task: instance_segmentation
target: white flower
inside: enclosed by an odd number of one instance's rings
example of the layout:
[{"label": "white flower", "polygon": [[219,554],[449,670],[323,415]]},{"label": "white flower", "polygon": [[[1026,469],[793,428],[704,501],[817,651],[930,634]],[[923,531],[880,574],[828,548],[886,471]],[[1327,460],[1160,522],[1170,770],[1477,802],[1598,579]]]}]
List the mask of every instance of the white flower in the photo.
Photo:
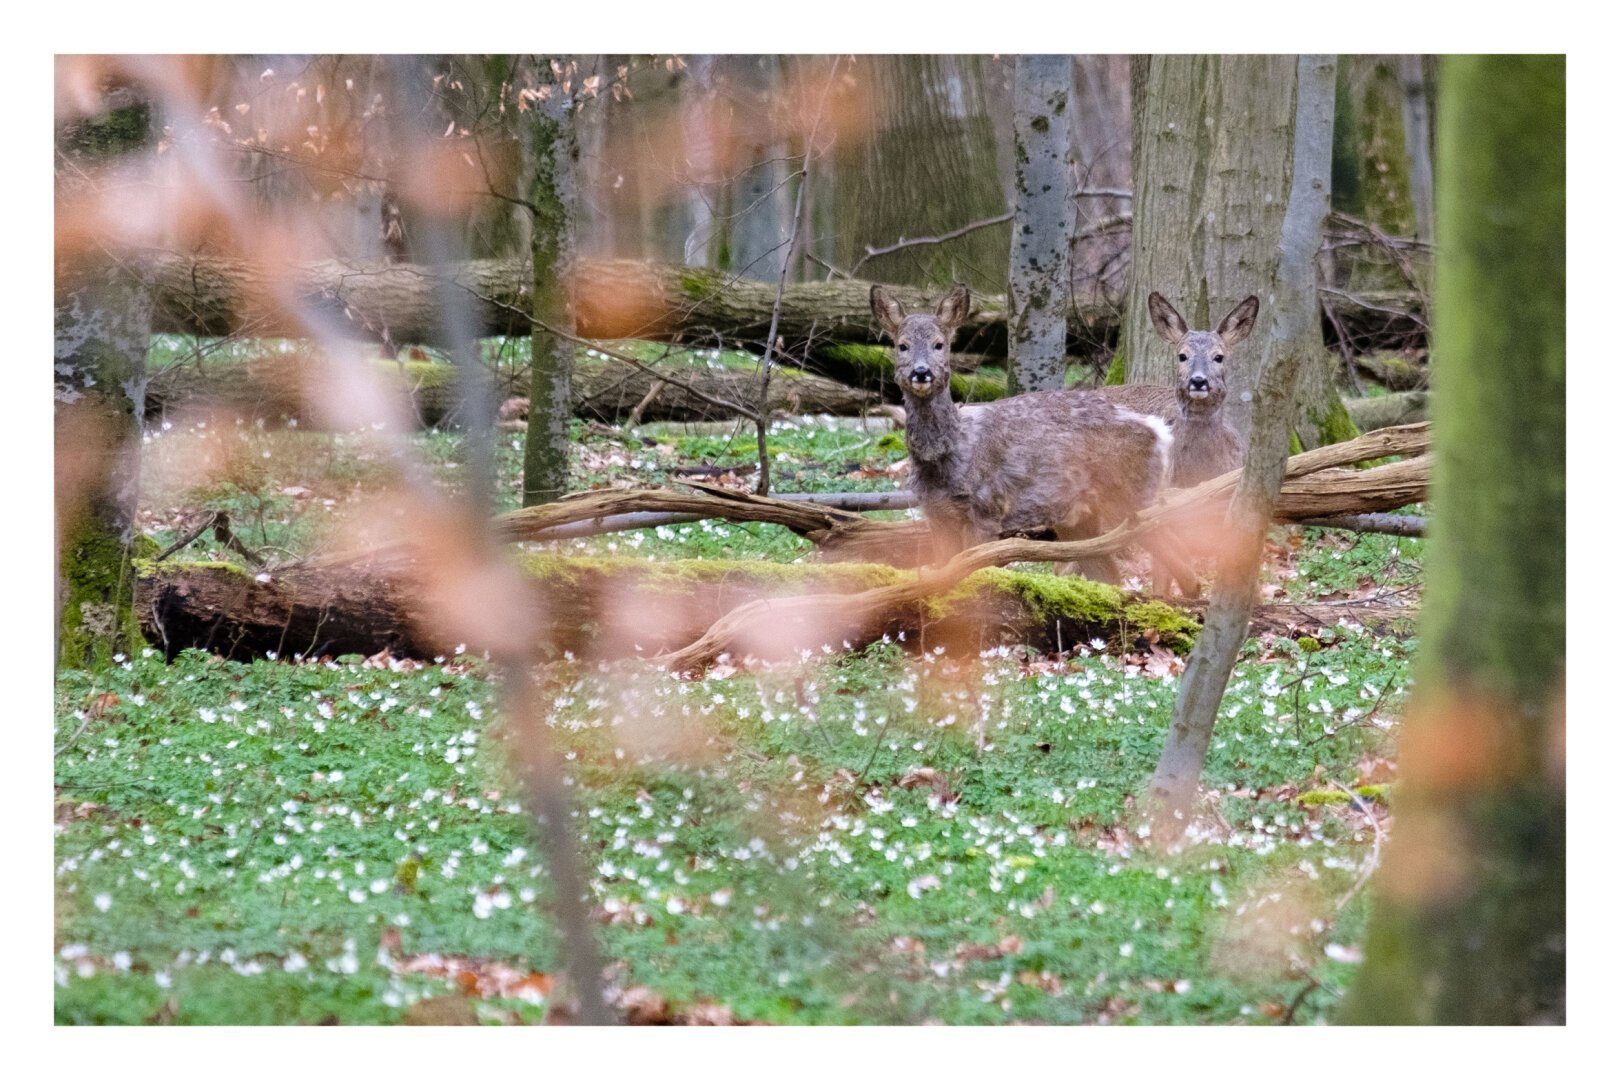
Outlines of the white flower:
[{"label": "white flower", "polygon": [[113,901],[109,893],[100,893],[95,896],[94,903],[97,909],[102,912],[108,911]]}]

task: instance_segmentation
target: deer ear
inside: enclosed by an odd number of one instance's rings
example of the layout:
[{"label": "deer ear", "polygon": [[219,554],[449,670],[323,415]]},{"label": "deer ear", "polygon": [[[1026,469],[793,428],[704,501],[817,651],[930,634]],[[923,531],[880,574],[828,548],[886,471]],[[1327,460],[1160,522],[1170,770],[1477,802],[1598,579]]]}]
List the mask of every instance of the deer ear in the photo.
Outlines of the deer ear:
[{"label": "deer ear", "polygon": [[1152,324],[1161,338],[1173,345],[1179,343],[1189,331],[1184,320],[1176,310],[1162,295],[1155,291],[1151,293],[1148,299],[1148,306]]},{"label": "deer ear", "polygon": [[959,283],[953,286],[940,301],[936,309],[936,318],[946,332],[950,333],[960,326],[968,317],[971,307],[971,295],[967,286]]},{"label": "deer ear", "polygon": [[1251,295],[1239,303],[1222,321],[1217,328],[1217,332],[1228,346],[1235,345],[1248,337],[1252,330],[1257,316],[1259,304],[1257,296]]},{"label": "deer ear", "polygon": [[896,297],[883,285],[873,284],[870,293],[871,308],[880,328],[892,338],[896,338],[901,324],[905,317],[904,309]]}]

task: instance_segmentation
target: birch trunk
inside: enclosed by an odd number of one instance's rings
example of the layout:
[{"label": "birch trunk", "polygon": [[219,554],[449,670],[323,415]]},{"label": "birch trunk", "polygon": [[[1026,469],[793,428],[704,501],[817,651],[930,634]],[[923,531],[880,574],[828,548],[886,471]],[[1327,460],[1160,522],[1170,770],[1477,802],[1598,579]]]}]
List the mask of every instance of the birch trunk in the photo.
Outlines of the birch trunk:
[{"label": "birch trunk", "polygon": [[1070,237],[1075,225],[1075,201],[1071,196],[1071,149],[1069,113],[1074,91],[1074,60],[1068,55],[1019,56],[1015,64],[1013,102],[1014,164],[1014,212],[1008,276],[1009,322],[1008,328],[1009,392],[1016,394],[1034,390],[1061,389],[1064,383]]}]

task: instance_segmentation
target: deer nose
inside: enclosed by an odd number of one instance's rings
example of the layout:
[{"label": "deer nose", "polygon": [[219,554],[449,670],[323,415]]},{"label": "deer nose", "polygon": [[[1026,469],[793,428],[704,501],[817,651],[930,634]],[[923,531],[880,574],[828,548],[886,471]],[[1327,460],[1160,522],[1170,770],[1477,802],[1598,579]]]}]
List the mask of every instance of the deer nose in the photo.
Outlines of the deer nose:
[{"label": "deer nose", "polygon": [[1200,390],[1206,389],[1208,385],[1208,381],[1206,377],[1202,376],[1194,376],[1189,379],[1189,384],[1190,388]]},{"label": "deer nose", "polygon": [[910,378],[915,381],[932,381],[932,372],[926,365],[918,365],[913,368],[910,373]]}]

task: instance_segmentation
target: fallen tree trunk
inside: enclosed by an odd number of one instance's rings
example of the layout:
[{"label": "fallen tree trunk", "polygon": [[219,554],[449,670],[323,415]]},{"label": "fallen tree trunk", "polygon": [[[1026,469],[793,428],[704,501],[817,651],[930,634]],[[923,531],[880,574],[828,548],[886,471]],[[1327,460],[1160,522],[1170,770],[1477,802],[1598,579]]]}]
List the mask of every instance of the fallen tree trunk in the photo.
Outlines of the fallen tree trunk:
[{"label": "fallen tree trunk", "polygon": [[[575,416],[611,423],[623,422],[639,408],[642,420],[699,421],[750,413],[758,406],[760,377],[744,369],[673,366],[659,369],[679,386],[655,379],[650,373],[613,360],[578,356],[571,383]],[[166,368],[151,380],[145,402],[148,416],[185,406],[225,409],[248,418],[320,424],[325,417],[323,366],[332,362],[311,354],[292,354],[236,363],[186,364]],[[771,413],[857,416],[879,404],[878,396],[844,383],[796,369],[786,368],[773,372],[768,399]],[[454,366],[448,363],[371,361],[376,378],[387,391],[408,396],[411,408],[422,423],[433,426],[452,418],[460,400]],[[527,392],[527,366],[497,375],[497,389],[502,395]],[[728,410],[706,398],[738,404],[739,410]]]},{"label": "fallen tree trunk", "polygon": [[[613,519],[636,514],[690,515],[686,520],[709,518],[780,525],[813,542],[824,560],[876,562],[905,567],[921,566],[938,558],[926,521],[876,521],[837,507],[765,497],[707,485],[692,485],[697,490],[625,489],[578,493],[553,503],[511,512],[496,519],[496,535],[504,542],[542,541],[611,530],[603,527]],[[1333,459],[1318,457],[1332,446],[1293,457],[1291,462],[1331,460],[1285,477],[1276,515],[1277,521],[1294,522],[1392,511],[1425,498],[1431,465],[1425,455],[1362,470],[1333,467],[1386,455],[1420,453],[1427,447],[1428,427],[1422,424],[1378,431],[1340,445]],[[1232,488],[1236,471],[1193,490],[1209,500]],[[1173,493],[1142,515],[1145,520],[1167,506],[1184,508],[1160,514],[1186,513],[1187,492]],[[555,530],[584,522],[594,528],[558,535]],[[643,519],[642,528],[667,522]]]},{"label": "fallen tree trunk", "polygon": [[1359,430],[1366,431],[1420,422],[1426,419],[1428,414],[1428,395],[1426,391],[1408,391],[1372,397],[1343,399],[1348,414]]},{"label": "fallen tree trunk", "polygon": [[[1023,561],[1067,562],[1117,552],[1150,532],[1194,522],[1222,499],[1229,499],[1242,472],[1235,470],[1196,487],[1170,493],[1142,513],[1100,537],[1084,541],[1052,542],[1007,538],[970,548],[940,567],[926,569],[905,583],[876,587],[857,594],[808,596],[743,604],[715,622],[696,641],[661,658],[661,662],[674,671],[700,671],[730,651],[745,653],[758,642],[798,633],[801,646],[815,634],[861,638],[867,635],[883,612],[950,592],[976,571]],[[1373,432],[1346,442],[1324,446],[1288,458],[1283,484],[1326,470],[1394,454],[1419,453],[1430,445],[1427,424]],[[1384,468],[1417,465],[1419,461],[1397,462]]]},{"label": "fallen tree trunk", "polygon": [[[278,267],[209,255],[157,253],[147,258],[156,296],[155,330],[204,335],[297,336],[306,325],[276,299],[290,291],[304,312],[327,316],[362,340],[433,343],[442,335],[438,287],[432,269],[406,264],[351,264],[329,261]],[[581,260],[576,283],[576,332],[587,338],[642,338],[761,343],[770,324],[777,293],[773,284],[739,279],[715,270],[628,260]],[[876,344],[879,338],[870,314],[868,281],[840,280],[788,284],[783,291],[778,332],[793,353],[805,341]],[[476,299],[474,314],[484,335],[528,335],[532,275],[524,261],[472,260],[451,267],[452,282]],[[1425,338],[1415,294],[1392,293],[1351,299],[1330,292],[1322,298],[1356,340],[1397,349]],[[956,344],[964,352],[1006,356],[1005,298],[976,297],[976,313],[964,325]],[[1069,339],[1083,353],[1117,335],[1119,311],[1110,304],[1088,303],[1069,305]],[[936,298],[921,288],[895,287],[907,310],[919,310]]]},{"label": "fallen tree trunk", "polygon": [[[423,603],[422,569],[409,557],[296,567],[255,575],[219,563],[161,564],[143,571],[135,590],[144,633],[171,656],[195,647],[235,658],[371,655],[386,649],[394,656],[428,659],[451,654],[459,643],[442,637]],[[789,565],[711,560],[652,563],[642,560],[528,556],[521,560],[534,587],[530,598],[546,630],[533,647],[537,657],[558,657],[565,651],[586,662],[653,656],[691,641],[727,612],[751,600],[777,604],[808,593],[846,593],[905,582],[908,575],[891,567],[870,565]],[[972,655],[996,645],[1023,644],[1045,652],[1102,639],[1113,652],[1157,645],[1184,652],[1198,631],[1198,603],[1172,606],[1081,579],[992,569],[979,572],[945,597],[908,600],[873,614],[865,629],[844,639],[857,648],[885,635],[911,649],[943,647],[951,655]],[[1407,610],[1318,604],[1264,606],[1256,610],[1255,631],[1315,635],[1345,619],[1371,626],[1412,617]],[[749,644],[748,653],[762,658],[793,659],[805,641],[825,634],[827,627],[789,620]]]},{"label": "fallen tree trunk", "polygon": [[[1015,561],[1064,561],[1122,547],[1148,528],[1163,527],[1231,492],[1236,472],[1173,495],[1106,537],[1074,544],[1008,539],[969,550],[942,567],[915,574],[887,565],[845,563],[798,565],[702,560],[671,563],[532,555],[520,557],[535,584],[532,600],[546,628],[534,651],[602,659],[667,652],[672,667],[702,667],[730,648],[765,657],[790,657],[825,644],[863,645],[884,635],[964,653],[1012,641],[1049,649],[1098,638],[1128,649],[1140,638],[1185,647],[1197,629],[1189,614],[1198,606],[1148,602],[1080,578],[1018,573],[998,568]],[[147,636],[172,655],[185,648],[203,648],[235,656],[371,654],[385,648],[397,655],[433,657],[456,647],[438,631],[424,597],[432,593],[420,560],[407,548],[363,558],[318,560],[254,574],[223,564],[157,564],[144,567],[137,585],[137,609]],[[504,541],[529,539],[550,527],[628,512],[685,512],[784,525],[847,557],[855,549],[905,558],[903,536],[927,543],[916,522],[871,522],[855,512],[710,487],[697,491],[598,491],[503,515],[495,526]],[[1426,424],[1372,434],[1291,457],[1287,485],[1313,480],[1317,487],[1296,497],[1318,517],[1333,481],[1321,471],[1372,457],[1419,452],[1429,444]],[[1298,607],[1263,614],[1262,628],[1317,627],[1345,618],[1405,617],[1405,611],[1351,609],[1328,605],[1320,612]],[[1349,501],[1366,503],[1364,480],[1380,469],[1343,474],[1354,486]],[[1379,467],[1420,473],[1428,467],[1422,458]]]}]

